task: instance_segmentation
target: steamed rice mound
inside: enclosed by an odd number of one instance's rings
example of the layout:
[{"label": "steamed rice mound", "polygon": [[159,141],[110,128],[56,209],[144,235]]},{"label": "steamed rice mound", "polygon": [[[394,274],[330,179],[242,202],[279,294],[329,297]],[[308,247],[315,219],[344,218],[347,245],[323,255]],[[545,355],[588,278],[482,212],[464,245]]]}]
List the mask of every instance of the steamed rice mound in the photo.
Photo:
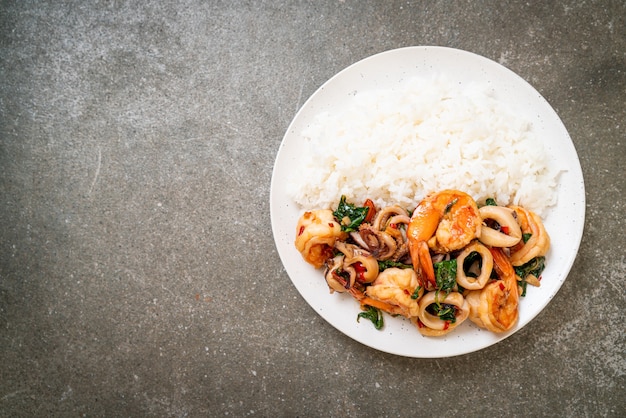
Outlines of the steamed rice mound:
[{"label": "steamed rice mound", "polygon": [[432,80],[416,79],[409,80],[402,90],[377,90],[357,93],[351,102],[338,113],[320,113],[302,133],[307,147],[301,154],[301,164],[288,183],[288,194],[302,209],[334,208],[342,195],[358,205],[369,198],[379,207],[395,204],[411,209],[428,193],[445,189],[457,189],[470,194],[480,204],[491,196],[500,204],[518,204],[543,215],[556,201],[556,173],[551,169],[541,142],[534,136],[531,124],[513,113],[501,102],[491,95],[486,87],[476,84],[464,88],[440,77]]}]

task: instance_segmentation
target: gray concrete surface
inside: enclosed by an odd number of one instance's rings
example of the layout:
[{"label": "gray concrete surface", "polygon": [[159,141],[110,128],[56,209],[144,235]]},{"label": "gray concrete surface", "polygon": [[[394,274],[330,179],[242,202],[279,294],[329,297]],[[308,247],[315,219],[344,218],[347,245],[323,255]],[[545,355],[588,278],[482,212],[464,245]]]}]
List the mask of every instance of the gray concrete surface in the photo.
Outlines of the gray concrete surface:
[{"label": "gray concrete surface", "polygon": [[[0,416],[265,416],[574,416],[626,416],[624,319],[626,151],[626,4],[622,1],[293,1],[0,1]],[[499,344],[472,354],[445,359],[410,359],[378,352],[349,339],[319,317],[296,292],[279,259],[272,236],[269,212],[270,177],[280,141],[295,112],[320,85],[342,68],[376,52],[410,45],[439,45],[469,50],[504,64],[534,85],[554,107],[568,129],[579,154],[587,189],[587,219],[580,252],[568,279],[547,309],[521,331]]]}]

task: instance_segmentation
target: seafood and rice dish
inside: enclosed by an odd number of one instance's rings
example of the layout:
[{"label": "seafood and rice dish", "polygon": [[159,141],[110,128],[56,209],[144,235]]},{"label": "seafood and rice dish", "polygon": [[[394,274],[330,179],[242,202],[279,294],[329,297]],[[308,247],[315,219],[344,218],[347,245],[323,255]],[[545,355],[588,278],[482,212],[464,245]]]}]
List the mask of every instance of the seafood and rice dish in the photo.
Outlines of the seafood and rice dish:
[{"label": "seafood and rice dish", "polygon": [[362,310],[357,317],[370,319],[378,329],[384,325],[384,313],[407,318],[426,336],[446,335],[467,320],[496,333],[507,332],[518,322],[519,304],[527,285],[539,286],[550,244],[543,220],[550,207],[556,205],[558,169],[549,163],[547,154],[530,123],[494,95],[487,85],[453,83],[442,76],[427,80],[415,78],[396,89],[355,92],[352,100],[338,111],[320,113],[301,133],[305,141],[298,170],[289,177],[288,194],[303,212],[296,227],[295,244],[305,261],[321,270],[331,293],[348,294],[360,303]]}]

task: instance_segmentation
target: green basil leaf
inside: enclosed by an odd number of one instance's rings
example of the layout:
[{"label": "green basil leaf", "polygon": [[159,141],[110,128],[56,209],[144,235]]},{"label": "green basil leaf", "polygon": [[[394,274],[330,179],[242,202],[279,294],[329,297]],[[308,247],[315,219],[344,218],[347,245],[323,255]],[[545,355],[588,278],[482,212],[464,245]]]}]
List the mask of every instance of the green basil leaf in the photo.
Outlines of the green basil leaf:
[{"label": "green basil leaf", "polygon": [[527,285],[528,284],[526,280],[527,276],[531,274],[537,278],[539,278],[545,268],[545,257],[536,257],[521,266],[514,267],[515,273],[521,280],[517,283],[522,287],[522,292],[520,296],[524,297],[526,295]]},{"label": "green basil leaf", "polygon": [[535,257],[526,263],[520,266],[514,267],[516,273],[520,278],[524,279],[530,274],[534,275],[538,279],[545,268],[545,257]]},{"label": "green basil leaf", "polygon": [[426,309],[430,314],[438,316],[441,320],[445,321],[449,321],[451,323],[456,323],[456,308],[453,304],[439,303],[433,303]]},{"label": "green basil leaf", "polygon": [[497,206],[497,203],[495,199],[493,198],[487,198],[485,204],[485,206]]},{"label": "green basil leaf", "polygon": [[384,270],[388,268],[392,268],[392,267],[404,269],[413,268],[413,266],[409,264],[406,264],[390,260],[379,260],[378,262],[379,268],[379,272],[381,272]]},{"label": "green basil leaf", "polygon": [[[342,195],[337,210],[332,213],[340,223],[342,231],[349,232],[356,231],[363,222],[367,215],[369,208],[367,207],[358,207],[346,201],[346,197]],[[349,224],[345,225],[343,220],[347,217],[349,220]]]},{"label": "green basil leaf", "polygon": [[436,285],[439,290],[443,291],[447,294],[451,292],[456,284],[457,263],[455,259],[439,262],[434,264]]},{"label": "green basil leaf", "polygon": [[359,313],[357,317],[357,322],[360,322],[360,318],[369,319],[373,324],[377,330],[380,330],[384,325],[383,312],[378,309],[374,307],[368,305],[367,310]]}]

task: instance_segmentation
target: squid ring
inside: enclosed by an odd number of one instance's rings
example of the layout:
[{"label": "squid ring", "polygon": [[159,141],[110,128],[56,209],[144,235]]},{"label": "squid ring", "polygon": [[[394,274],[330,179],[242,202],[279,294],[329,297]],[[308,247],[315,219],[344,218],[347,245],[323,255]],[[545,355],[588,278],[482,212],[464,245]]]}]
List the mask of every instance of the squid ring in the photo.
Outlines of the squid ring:
[{"label": "squid ring", "polygon": [[[348,270],[343,269],[344,255],[338,255],[327,261],[327,267],[325,273],[325,279],[329,288],[331,293],[336,291],[340,293],[346,292],[350,288],[353,286],[356,278],[356,272],[354,269]],[[341,271],[347,273],[348,277],[339,276]]]},{"label": "squid ring", "polygon": [[[508,208],[500,206],[484,206],[479,209],[480,216],[483,220],[492,219],[498,222],[501,226],[501,231],[497,231],[487,226],[483,225],[479,238],[482,243],[494,247],[511,247],[517,244],[522,238],[522,232],[520,227],[513,215],[513,211]],[[508,233],[503,233],[504,229]]]},{"label": "squid ring", "polygon": [[[343,269],[351,273],[353,269],[356,273],[358,269],[357,279],[363,283],[370,283],[375,280],[379,273],[378,261],[367,251],[355,245],[338,241],[335,246],[335,248],[345,255],[343,263]],[[356,265],[360,262],[360,266]]]},{"label": "squid ring", "polygon": [[407,210],[399,206],[393,205],[382,209],[377,213],[373,223],[373,227],[378,230],[384,231],[390,223],[408,223],[410,219]]},{"label": "squid ring", "polygon": [[[462,295],[457,292],[452,292],[442,298],[443,294],[438,291],[432,291],[427,293],[420,299],[419,304],[418,317],[419,321],[417,325],[421,334],[428,336],[440,336],[448,333],[467,319],[469,314],[469,306]],[[432,304],[440,305],[444,304],[453,306],[455,319],[452,321],[443,319],[436,315],[429,312],[428,309]]]},{"label": "squid ring", "polygon": [[[457,258],[457,271],[456,280],[459,285],[468,290],[475,290],[482,289],[487,283],[491,275],[493,268],[493,256],[487,247],[477,242],[473,242],[462,251]],[[466,258],[474,252],[478,253],[482,259],[482,263],[478,277],[468,277],[464,270],[463,265]]]}]

